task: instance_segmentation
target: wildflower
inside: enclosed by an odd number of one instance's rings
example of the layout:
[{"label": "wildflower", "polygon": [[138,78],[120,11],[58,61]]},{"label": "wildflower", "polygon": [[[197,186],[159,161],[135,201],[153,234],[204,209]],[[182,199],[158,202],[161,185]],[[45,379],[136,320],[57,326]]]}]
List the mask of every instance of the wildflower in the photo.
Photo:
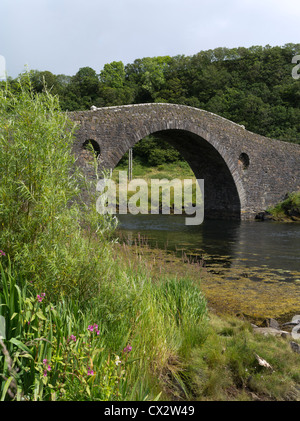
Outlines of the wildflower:
[{"label": "wildflower", "polygon": [[0,249],[0,253],[2,256],[6,256],[5,252],[1,250]]},{"label": "wildflower", "polygon": [[48,362],[48,361],[47,359],[43,359],[43,363],[45,367],[43,374],[44,377],[48,376],[47,375],[47,371],[51,371],[51,366],[48,364],[47,368],[46,366]]},{"label": "wildflower", "polygon": [[122,363],[122,362],[119,357],[120,356],[116,356],[115,363],[117,366]]},{"label": "wildflower", "polygon": [[94,371],[89,368],[88,371],[88,375],[94,375],[95,374]]},{"label": "wildflower", "polygon": [[37,295],[37,300],[40,302],[42,302],[43,298],[44,300],[45,293],[44,293],[40,295]]},{"label": "wildflower", "polygon": [[75,335],[71,335],[69,338],[69,340],[74,340],[72,341],[76,342],[76,336]]},{"label": "wildflower", "polygon": [[132,350],[132,346],[128,345],[123,349],[123,353],[130,352]]},{"label": "wildflower", "polygon": [[93,332],[95,330],[97,335],[101,334],[100,333],[99,329],[98,331],[98,325],[96,324],[92,324],[94,325],[89,325],[87,329],[91,332]]}]

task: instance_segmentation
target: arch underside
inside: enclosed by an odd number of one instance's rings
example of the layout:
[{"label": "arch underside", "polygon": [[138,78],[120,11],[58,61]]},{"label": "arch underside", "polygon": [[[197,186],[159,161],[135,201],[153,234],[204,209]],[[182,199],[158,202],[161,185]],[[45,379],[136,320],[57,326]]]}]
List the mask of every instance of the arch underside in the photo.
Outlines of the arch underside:
[{"label": "arch underside", "polygon": [[197,135],[187,131],[170,129],[151,133],[151,134],[166,141],[171,145],[178,150],[191,167],[197,179],[204,179],[204,201],[205,219],[216,218],[221,219],[240,219],[241,215],[241,204],[238,192],[232,175],[226,163],[220,154],[209,142]]}]

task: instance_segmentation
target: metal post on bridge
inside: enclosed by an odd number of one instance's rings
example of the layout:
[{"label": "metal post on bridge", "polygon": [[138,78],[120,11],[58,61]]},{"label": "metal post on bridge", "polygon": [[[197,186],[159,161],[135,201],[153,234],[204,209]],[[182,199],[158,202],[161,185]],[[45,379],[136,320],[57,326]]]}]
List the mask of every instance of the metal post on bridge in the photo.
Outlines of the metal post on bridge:
[{"label": "metal post on bridge", "polygon": [[132,148],[129,149],[128,167],[128,178],[130,182],[132,179],[132,158],[133,160]]}]

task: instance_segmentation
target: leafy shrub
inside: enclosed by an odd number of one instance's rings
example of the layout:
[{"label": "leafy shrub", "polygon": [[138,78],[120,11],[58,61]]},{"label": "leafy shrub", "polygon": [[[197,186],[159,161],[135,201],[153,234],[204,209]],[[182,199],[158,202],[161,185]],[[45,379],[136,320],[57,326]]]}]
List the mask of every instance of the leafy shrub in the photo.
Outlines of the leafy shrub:
[{"label": "leafy shrub", "polygon": [[96,249],[90,247],[91,237],[97,234],[101,238],[107,227],[110,232],[109,224],[93,209],[88,209],[80,200],[81,187],[90,188],[74,164],[75,160],[72,150],[74,128],[68,120],[65,114],[60,111],[58,98],[47,93],[41,94],[34,94],[26,76],[20,82],[18,93],[13,93],[7,86],[0,90],[0,171],[1,175],[0,194],[0,238],[1,246],[12,258],[20,274],[25,273],[32,281],[45,287],[54,295],[75,293],[84,300],[93,293],[99,278],[105,273],[105,261],[99,263],[105,247],[105,241]]}]

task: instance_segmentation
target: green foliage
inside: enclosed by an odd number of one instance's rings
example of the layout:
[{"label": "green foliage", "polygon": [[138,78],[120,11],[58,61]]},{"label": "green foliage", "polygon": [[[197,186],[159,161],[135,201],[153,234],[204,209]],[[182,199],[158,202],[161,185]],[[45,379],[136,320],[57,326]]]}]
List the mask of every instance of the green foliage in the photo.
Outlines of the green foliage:
[{"label": "green foliage", "polygon": [[[147,136],[136,144],[133,149],[133,154],[134,164],[139,163],[149,166],[157,166],[166,163],[171,163],[176,162],[183,161],[183,159],[178,151],[166,142],[153,136]],[[123,166],[127,165],[128,161],[128,153],[121,160],[119,165]]]},{"label": "green foliage", "polygon": [[3,334],[5,341],[0,344],[0,348],[6,352],[5,358],[0,357],[0,369],[4,379],[12,377],[14,388],[6,382],[2,381],[0,393],[4,399],[41,400],[118,400],[122,398],[120,391],[125,378],[126,371],[125,366],[126,356],[110,355],[104,346],[103,327],[88,320],[87,314],[82,312],[75,301],[71,299],[63,300],[56,304],[49,301],[48,294],[41,293],[36,295],[35,288],[20,279],[18,286],[10,265],[6,272],[0,262],[2,291],[0,289],[0,316],[7,322]]},{"label": "green foliage", "polygon": [[[93,104],[99,107],[151,102],[176,103],[204,109],[222,116],[239,124],[243,124],[249,131],[290,142],[300,143],[299,111],[300,87],[299,81],[293,79],[291,74],[293,66],[291,58],[300,53],[300,44],[287,44],[281,47],[259,46],[232,48],[217,48],[213,50],[202,51],[192,56],[181,55],[172,57],[168,56],[139,58],[125,66],[120,60],[107,63],[99,73],[89,67],[81,68],[74,76],[54,75],[48,71],[41,72],[36,70],[31,72],[33,87],[37,92],[42,92],[45,83],[52,93],[59,95],[62,110],[80,110],[89,109]],[[16,79],[8,82],[17,90]]]},{"label": "green foliage", "polygon": [[[73,128],[60,110],[57,98],[47,93],[35,95],[27,85],[28,81],[26,76],[20,85],[18,94],[14,94],[7,88],[0,91],[0,170],[1,174],[0,195],[0,238],[1,246],[13,259],[21,274],[26,273],[34,283],[41,284],[54,294],[68,294],[74,290],[84,299],[92,294],[97,282],[97,277],[105,271],[105,265],[99,265],[105,242],[95,250],[90,247],[91,236],[97,234],[100,239],[105,230],[105,222],[100,215],[81,204],[79,195],[80,187],[87,184],[74,165],[74,159],[71,149],[73,141]],[[99,272],[97,276],[89,276],[89,268],[98,268]],[[89,233],[82,239],[83,230]]]},{"label": "green foliage", "polygon": [[[235,401],[263,400],[277,401],[299,399],[299,378],[295,375],[298,365],[297,354],[290,349],[289,341],[259,334],[253,334],[250,324],[233,317],[224,317],[220,318],[212,315],[209,329],[203,346],[194,350],[190,367],[191,382],[196,400]],[[271,368],[260,365],[257,356],[267,361]]]},{"label": "green foliage", "polygon": [[115,88],[121,88],[124,86],[125,80],[125,71],[124,64],[120,61],[118,62],[114,61],[114,62],[107,64],[105,64],[103,69],[100,73],[100,81],[105,85],[108,87]]},{"label": "green foliage", "polygon": [[[136,269],[127,267],[120,256],[114,263],[111,269],[114,274],[112,279],[99,282],[99,293],[89,300],[83,308],[73,294],[51,302],[48,290],[37,290],[35,285],[22,276],[5,260],[10,258],[6,255],[1,257],[0,320],[6,320],[0,332],[4,338],[0,344],[3,354],[0,358],[0,370],[3,374],[3,380],[0,384],[0,394],[7,400],[134,400],[155,399],[159,387],[164,387],[160,379],[166,367],[185,389],[184,381],[177,377],[182,369],[183,359],[188,357],[193,347],[202,343],[205,339],[206,317],[206,303],[198,287],[187,280],[180,282],[169,280],[162,284],[155,285],[141,266]],[[169,366],[172,358],[173,364]]]},{"label": "green foliage", "polygon": [[300,192],[294,192],[287,195],[286,199],[281,202],[275,206],[267,210],[276,218],[283,218],[295,217],[299,218],[300,216]]},{"label": "green foliage", "polygon": [[[162,391],[161,375],[171,359],[179,360],[189,353],[191,341],[187,321],[192,320],[199,332],[205,324],[205,302],[199,290],[189,289],[187,282],[182,290],[187,305],[173,299],[173,289],[165,290],[154,284],[144,268],[134,270],[115,254],[112,241],[113,220],[102,217],[82,203],[80,197],[81,188],[89,186],[75,165],[71,151],[73,128],[60,110],[58,99],[46,91],[35,93],[26,74],[14,92],[6,84],[0,92],[0,170],[2,174],[0,188],[0,242],[1,246],[0,259],[0,331],[1,337],[0,370],[2,374],[0,396],[4,400],[115,400],[155,398]],[[181,370],[181,364],[172,364],[172,375],[176,377]],[[161,302],[164,297],[172,306],[172,312],[167,312]],[[179,323],[175,316],[179,311],[185,323]],[[193,342],[199,343],[200,339],[195,336]],[[203,317],[193,317],[200,312]]]}]

